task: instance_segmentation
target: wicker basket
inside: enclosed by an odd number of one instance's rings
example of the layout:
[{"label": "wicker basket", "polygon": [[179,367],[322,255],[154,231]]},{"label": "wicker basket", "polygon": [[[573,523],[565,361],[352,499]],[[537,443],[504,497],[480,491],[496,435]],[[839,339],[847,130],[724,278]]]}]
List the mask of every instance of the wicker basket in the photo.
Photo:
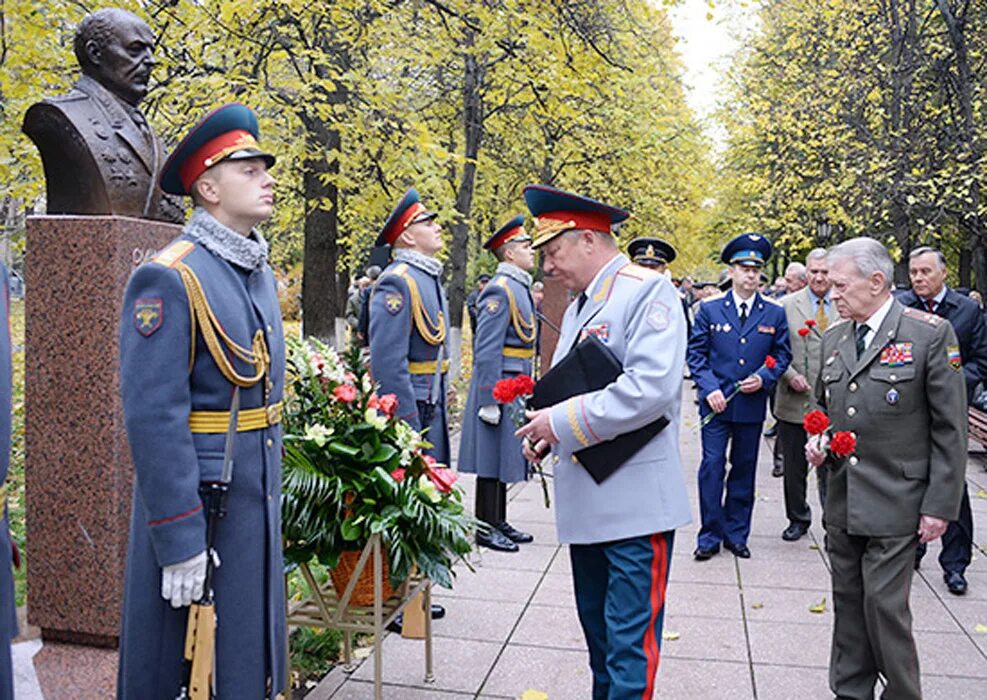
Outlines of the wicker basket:
[{"label": "wicker basket", "polygon": [[[362,551],[342,551],[337,566],[329,571],[337,596],[341,599],[355,571]],[[373,557],[371,553],[355,585],[349,604],[355,606],[373,606],[374,599]],[[390,582],[388,563],[386,553],[382,558],[382,601],[386,601],[395,594]]]}]

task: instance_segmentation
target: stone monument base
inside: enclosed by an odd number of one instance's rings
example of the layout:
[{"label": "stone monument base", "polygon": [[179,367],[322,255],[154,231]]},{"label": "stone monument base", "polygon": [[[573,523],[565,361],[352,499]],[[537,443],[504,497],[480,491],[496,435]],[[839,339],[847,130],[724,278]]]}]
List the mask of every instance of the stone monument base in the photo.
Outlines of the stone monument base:
[{"label": "stone monument base", "polygon": [[[27,219],[25,408],[28,620],[41,628],[45,646],[38,656],[39,671],[47,659],[66,659],[52,640],[116,648],[120,626],[133,475],[119,389],[118,329],[125,286],[134,267],[146,261],[182,230],[176,225],[126,217],[50,216]],[[89,661],[80,658],[80,673]],[[62,687],[91,687],[64,683]],[[112,697],[113,692],[92,697]]]},{"label": "stone monument base", "polygon": [[105,700],[116,696],[117,653],[113,651],[69,644],[50,643],[46,641],[33,660],[39,684],[46,700]]}]

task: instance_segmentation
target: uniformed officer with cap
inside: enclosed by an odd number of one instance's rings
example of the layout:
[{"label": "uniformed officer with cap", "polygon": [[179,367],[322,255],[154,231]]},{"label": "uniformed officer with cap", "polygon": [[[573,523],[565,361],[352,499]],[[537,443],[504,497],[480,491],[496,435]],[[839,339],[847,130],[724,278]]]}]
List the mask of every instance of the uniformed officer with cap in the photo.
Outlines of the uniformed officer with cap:
[{"label": "uniformed officer with cap", "polygon": [[[701,521],[694,557],[704,561],[719,552],[721,544],[740,558],[751,557],[747,544],[754,501],[755,472],[761,431],[768,397],[778,379],[788,366],[791,356],[786,317],[782,307],[757,292],[761,268],[771,258],[771,243],[759,234],[747,233],[734,238],[724,248],[720,259],[730,267],[731,290],[722,295],[704,300],[699,306],[689,343],[688,365],[698,390],[702,428],[702,458],[698,475]],[[724,491],[728,443],[731,466]],[[768,355],[777,362],[772,369],[764,365]],[[739,389],[729,403],[727,396]]]},{"label": "uniformed officer with cap", "polygon": [[459,472],[477,473],[475,517],[493,526],[490,531],[477,533],[477,544],[499,551],[518,552],[518,544],[533,541],[532,535],[512,527],[506,519],[506,485],[527,479],[528,468],[507,407],[499,406],[491,394],[496,381],[522,374],[531,376],[537,328],[530,288],[535,259],[530,237],[524,229],[524,215],[516,215],[483,244],[499,261],[495,275],[490,279],[477,301],[477,320],[474,348],[473,374],[465,409],[459,455]]},{"label": "uniformed officer with cap", "polygon": [[181,142],[162,170],[161,185],[166,192],[190,196],[196,207],[181,236],[133,273],[124,297],[120,334],[120,369],[124,414],[136,475],[120,648],[118,696],[124,700],[174,700],[182,682],[187,605],[201,597],[206,566],[206,520],[199,484],[220,480],[233,390],[239,386],[240,406],[226,516],[217,525],[214,544],[220,564],[213,577],[217,620],[214,677],[218,699],[273,698],[285,688],[285,605],[280,510],[281,464],[281,417],[285,354],[275,277],[267,261],[268,245],[255,226],[270,218],[273,208],[272,156],[259,148],[257,119],[249,108],[233,102],[210,112]]},{"label": "uniformed officer with cap", "polygon": [[[662,239],[651,237],[639,237],[634,239],[629,243],[627,248],[629,256],[634,263],[665,274],[668,264],[674,261],[677,255],[674,247]],[[687,323],[687,330],[691,333],[692,314],[688,300],[685,294],[680,289],[679,294],[683,310]]]},{"label": "uniformed officer with cap", "polygon": [[[542,247],[545,274],[555,277],[576,296],[564,315],[552,365],[558,364],[580,340],[590,334],[602,341],[624,368],[618,379],[601,390],[578,395],[545,409],[528,413],[530,422],[518,432],[526,438],[526,457],[534,460],[546,445],[552,445],[558,537],[569,546],[578,614],[589,647],[594,699],[653,697],[660,653],[666,588],[675,529],[690,522],[690,509],[679,458],[678,427],[686,332],[676,289],[664,275],[632,263],[619,250],[610,228],[628,217],[628,212],[591,199],[538,184],[525,187],[525,200],[536,219],[535,248]],[[578,450],[616,438],[653,422],[664,415],[671,423],[599,485],[573,455]]]},{"label": "uniformed officer with cap", "polygon": [[11,642],[18,632],[13,574],[10,559],[17,559],[16,547],[11,538],[6,502],[7,489],[6,480],[8,474],[11,436],[11,407],[12,385],[11,342],[9,327],[9,281],[7,268],[0,262],[0,343],[0,700],[13,700],[13,673],[11,651]]},{"label": "uniformed officer with cap", "polygon": [[422,203],[416,190],[412,187],[405,194],[387,219],[376,242],[377,246],[391,245],[393,260],[381,275],[370,297],[369,345],[372,374],[382,393],[394,393],[398,400],[397,414],[433,445],[426,452],[442,463],[448,464],[450,455],[446,405],[446,374],[449,367],[447,337],[448,304],[441,282],[443,264],[433,256],[443,247],[441,228],[435,220],[436,214],[428,211]]}]

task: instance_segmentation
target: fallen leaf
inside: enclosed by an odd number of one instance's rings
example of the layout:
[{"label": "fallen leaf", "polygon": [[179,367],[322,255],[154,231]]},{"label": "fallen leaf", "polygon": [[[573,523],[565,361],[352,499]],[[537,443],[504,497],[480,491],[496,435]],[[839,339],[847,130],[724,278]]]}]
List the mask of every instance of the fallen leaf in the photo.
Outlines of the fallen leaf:
[{"label": "fallen leaf", "polygon": [[678,632],[670,631],[664,631],[662,635],[663,640],[672,641],[678,640],[680,638],[680,634]]},{"label": "fallen leaf", "polygon": [[814,550],[819,550],[820,548],[820,546],[818,544],[814,543],[809,545],[809,549]]},{"label": "fallen leaf", "polygon": [[977,624],[974,629],[976,633],[987,633],[987,625],[981,624]]},{"label": "fallen leaf", "polygon": [[518,700],[548,700],[548,694],[544,692],[532,689],[528,689],[523,692]]},{"label": "fallen leaf", "polygon": [[825,597],[817,604],[809,607],[809,610],[811,613],[820,614],[826,611],[826,599]]},{"label": "fallen leaf", "polygon": [[763,603],[757,602],[754,603],[750,606],[754,609],[760,609],[764,608]]},{"label": "fallen leaf", "polygon": [[975,497],[983,499],[987,499],[987,490],[981,489],[976,492]]}]

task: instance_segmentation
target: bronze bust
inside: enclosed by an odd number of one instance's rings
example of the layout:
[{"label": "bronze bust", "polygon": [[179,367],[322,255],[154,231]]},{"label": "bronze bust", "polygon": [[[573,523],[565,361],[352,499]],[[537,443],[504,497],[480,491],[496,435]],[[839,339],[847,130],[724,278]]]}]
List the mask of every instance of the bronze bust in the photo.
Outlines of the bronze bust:
[{"label": "bronze bust", "polygon": [[67,95],[48,98],[31,106],[24,116],[23,130],[39,149],[44,167],[47,189],[47,212],[53,214],[122,215],[179,222],[183,214],[181,206],[162,192],[158,185],[158,176],[165,159],[162,146],[139,109],[139,104],[146,94],[154,61],[152,53],[154,38],[149,26],[134,14],[118,8],[106,8],[89,14],[79,23],[74,40],[74,51],[83,74]]}]

